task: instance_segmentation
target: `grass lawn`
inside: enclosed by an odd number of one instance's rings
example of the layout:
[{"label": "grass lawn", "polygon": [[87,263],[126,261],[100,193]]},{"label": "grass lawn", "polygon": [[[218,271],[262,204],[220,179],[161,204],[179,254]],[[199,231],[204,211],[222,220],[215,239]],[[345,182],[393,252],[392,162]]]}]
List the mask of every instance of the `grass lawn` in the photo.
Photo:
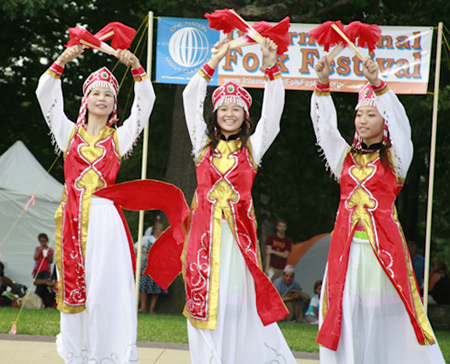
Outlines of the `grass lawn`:
[{"label": "grass lawn", "polygon": [[[186,319],[180,315],[154,314],[139,314],[138,319],[138,334],[137,336],[139,341],[148,341],[182,343],[188,343],[186,323]],[[59,331],[59,312],[56,310],[23,310],[17,325],[17,334],[36,335],[55,336]],[[315,341],[317,333],[317,326],[302,324],[280,322],[279,325],[284,335],[291,350],[303,352],[318,352],[318,345]],[[5,307],[0,307],[0,333],[8,333],[11,327],[12,322],[16,319],[20,309]],[[436,331],[435,333],[446,362],[450,363],[450,331]]]}]

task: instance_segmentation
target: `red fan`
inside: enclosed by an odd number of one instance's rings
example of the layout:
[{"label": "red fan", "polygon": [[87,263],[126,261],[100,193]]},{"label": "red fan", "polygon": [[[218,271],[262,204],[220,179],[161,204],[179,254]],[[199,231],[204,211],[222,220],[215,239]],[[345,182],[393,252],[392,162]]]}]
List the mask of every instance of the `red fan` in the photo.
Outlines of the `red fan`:
[{"label": "red fan", "polygon": [[86,29],[79,26],[75,26],[77,27],[70,28],[69,31],[69,36],[70,38],[68,43],[66,45],[71,46],[82,43],[80,42],[82,41],[87,42],[96,47],[100,47],[101,43],[101,41],[93,35]]},{"label": "red fan", "polygon": [[132,41],[136,33],[136,30],[123,24],[119,22],[111,22],[108,24],[95,34],[95,37],[103,41],[107,40],[112,39],[111,44],[112,48],[117,49],[129,49]]},{"label": "red fan", "polygon": [[[253,27],[261,36],[265,38],[269,38],[276,43],[278,47],[277,52],[280,55],[286,52],[290,43],[288,33],[290,26],[290,18],[286,17],[281,21],[278,24],[272,25],[264,21],[259,22],[254,24]],[[245,36],[251,41],[254,41],[249,36]]]},{"label": "red fan", "polygon": [[330,46],[335,46],[343,41],[342,37],[336,32],[333,26],[338,27],[342,32],[345,30],[341,21],[328,21],[324,23],[309,31],[309,35],[314,39],[317,44],[323,46],[325,51],[328,53]]},{"label": "red fan", "polygon": [[252,27],[240,16],[238,15],[234,9],[224,9],[222,10],[216,10],[211,14],[207,13],[204,15],[209,21],[209,27],[226,33],[230,33],[234,29],[240,30],[246,34],[257,42],[261,44],[265,39]]},{"label": "red fan", "polygon": [[204,16],[208,19],[210,28],[225,32],[226,33],[230,33],[235,28],[240,30],[245,33],[247,33],[248,26],[246,22],[240,17],[236,17],[236,12],[232,9],[224,9],[220,10],[217,10],[210,14],[205,12]]},{"label": "red fan", "polygon": [[378,41],[381,34],[381,30],[379,26],[374,24],[372,25],[362,23],[358,21],[354,21],[345,27],[345,32],[350,40],[355,43],[357,38],[358,40],[357,45],[360,47],[368,47],[369,51],[373,51]]},{"label": "red fan", "polygon": [[77,26],[69,29],[69,35],[70,39],[66,46],[72,46],[77,44],[81,44],[86,46],[90,48],[96,49],[109,54],[114,54],[114,50],[105,43],[100,40],[90,33],[87,29]]}]

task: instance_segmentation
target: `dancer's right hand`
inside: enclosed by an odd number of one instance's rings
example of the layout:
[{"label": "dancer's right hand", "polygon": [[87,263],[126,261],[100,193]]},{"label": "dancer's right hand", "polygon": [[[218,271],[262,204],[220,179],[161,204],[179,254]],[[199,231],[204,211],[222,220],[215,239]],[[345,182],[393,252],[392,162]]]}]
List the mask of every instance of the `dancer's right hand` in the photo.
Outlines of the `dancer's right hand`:
[{"label": "dancer's right hand", "polygon": [[214,69],[217,68],[217,67],[220,62],[225,56],[229,50],[230,46],[229,41],[228,39],[222,39],[215,44],[214,47],[215,52],[212,52],[212,55],[208,63],[209,66]]},{"label": "dancer's right hand", "polygon": [[327,57],[324,57],[318,61],[314,68],[319,79],[319,83],[323,85],[327,85],[329,82],[329,77],[330,69]]},{"label": "dancer's right hand", "polygon": [[66,48],[62,53],[56,60],[57,64],[63,67],[68,63],[72,61],[84,52],[85,47],[79,44],[72,46]]}]

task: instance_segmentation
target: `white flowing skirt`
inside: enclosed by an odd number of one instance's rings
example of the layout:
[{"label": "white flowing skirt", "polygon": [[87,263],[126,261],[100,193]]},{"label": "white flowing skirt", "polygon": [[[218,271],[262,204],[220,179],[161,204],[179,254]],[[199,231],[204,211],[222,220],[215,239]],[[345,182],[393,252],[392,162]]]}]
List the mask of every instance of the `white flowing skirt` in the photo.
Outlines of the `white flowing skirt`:
[{"label": "white flowing skirt", "polygon": [[264,364],[268,363],[287,364],[297,363],[285,341],[281,331],[276,323],[264,326],[257,313],[256,306],[256,299],[253,278],[248,269],[241,253],[225,220],[222,220],[220,271],[218,314],[216,330],[204,330],[193,327],[188,319],[188,329],[189,345],[192,364]]},{"label": "white flowing skirt", "polygon": [[[382,269],[368,241],[354,238],[350,250],[349,262],[343,296],[343,318],[341,335],[337,351],[333,351],[324,347],[320,346],[320,364],[397,364],[401,363],[410,364],[445,364],[444,360],[438,344],[421,346],[417,341],[410,319],[400,298],[391,282]],[[323,323],[322,310],[320,309],[320,316],[319,325]],[[325,297],[322,291],[321,298]]]},{"label": "white flowing skirt", "polygon": [[86,289],[86,309],[80,313],[72,314],[61,312],[61,332],[57,337],[57,351],[67,364],[138,364],[138,358],[136,345],[137,325],[137,318],[134,276],[127,236],[120,216],[112,201],[106,199],[93,197],[91,202],[85,261]]}]

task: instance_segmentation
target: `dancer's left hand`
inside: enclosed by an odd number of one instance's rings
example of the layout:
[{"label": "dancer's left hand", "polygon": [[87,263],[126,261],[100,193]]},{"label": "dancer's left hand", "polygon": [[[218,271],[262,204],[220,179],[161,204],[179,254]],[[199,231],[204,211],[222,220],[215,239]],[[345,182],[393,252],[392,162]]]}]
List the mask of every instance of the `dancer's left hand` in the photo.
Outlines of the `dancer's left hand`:
[{"label": "dancer's left hand", "polygon": [[275,64],[277,60],[277,49],[278,47],[276,43],[269,38],[264,38],[264,41],[262,45],[261,44],[261,48],[263,59],[263,68],[267,68],[267,66],[270,66]]},{"label": "dancer's left hand", "polygon": [[379,86],[381,84],[381,80],[379,78],[379,67],[377,63],[375,62],[370,58],[366,58],[363,62],[363,69],[364,75],[369,82],[373,85],[375,86]]},{"label": "dancer's left hand", "polygon": [[136,69],[140,67],[141,67],[140,61],[139,60],[133,53],[128,50],[124,49],[117,49],[115,53],[115,57],[123,64],[126,66],[131,66],[132,69]]}]

